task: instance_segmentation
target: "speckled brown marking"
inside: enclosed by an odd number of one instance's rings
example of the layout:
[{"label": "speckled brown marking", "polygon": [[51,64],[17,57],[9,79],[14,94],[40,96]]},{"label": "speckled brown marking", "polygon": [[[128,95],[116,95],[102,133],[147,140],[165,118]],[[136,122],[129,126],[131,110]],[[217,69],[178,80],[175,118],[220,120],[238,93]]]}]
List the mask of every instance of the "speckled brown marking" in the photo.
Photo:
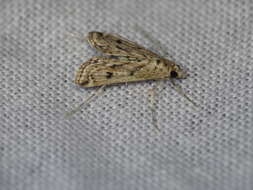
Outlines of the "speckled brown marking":
[{"label": "speckled brown marking", "polygon": [[107,80],[108,79],[113,77],[113,73],[111,72],[106,72],[107,75],[106,76]]},{"label": "speckled brown marking", "polygon": [[88,81],[84,81],[79,85],[84,86],[88,84]]},{"label": "speckled brown marking", "polygon": [[176,78],[184,78],[184,75],[182,71],[175,63],[165,59],[135,43],[127,40],[119,36],[98,32],[90,32],[88,35],[88,42],[99,51],[112,57],[96,57],[89,60],[85,63],[81,65],[76,75],[75,82],[77,84],[86,87],[102,86],[117,83],[121,83],[138,81],[160,79],[166,79],[171,77],[171,72],[175,71],[177,74]]},{"label": "speckled brown marking", "polygon": [[114,69],[115,68],[119,65],[111,65],[110,68]]},{"label": "speckled brown marking", "polygon": [[133,76],[135,72],[136,71],[132,71],[128,74],[131,76]]},{"label": "speckled brown marking", "polygon": [[116,44],[116,48],[121,50],[125,51],[127,50],[122,47],[117,45]]}]

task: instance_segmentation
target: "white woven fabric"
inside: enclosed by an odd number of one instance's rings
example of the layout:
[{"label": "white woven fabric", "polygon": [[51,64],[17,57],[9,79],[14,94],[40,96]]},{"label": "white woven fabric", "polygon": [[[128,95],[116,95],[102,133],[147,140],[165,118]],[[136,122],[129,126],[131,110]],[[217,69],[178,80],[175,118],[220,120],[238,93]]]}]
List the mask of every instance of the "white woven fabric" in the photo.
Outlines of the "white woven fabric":
[{"label": "white woven fabric", "polygon": [[[253,189],[253,37],[253,2],[245,0],[213,1],[191,0],[162,0],[158,1],[148,0],[82,0],[78,1],[62,0],[45,0],[41,1],[25,0],[0,0],[0,162],[0,190],[7,190],[84,190],[151,190],[155,189],[164,190],[249,190]],[[161,132],[157,135],[152,122],[149,91],[158,82],[145,82],[107,87],[102,94],[70,119],[64,119],[64,113],[72,109],[96,89],[86,89],[77,87],[73,82],[75,72],[79,65],[98,53],[85,42],[72,36],[84,36],[92,30],[119,34],[148,48],[176,62],[184,68],[190,75],[187,79],[177,82],[191,98],[201,106],[197,110],[173,89],[168,80],[158,85],[155,109],[155,113]]]}]

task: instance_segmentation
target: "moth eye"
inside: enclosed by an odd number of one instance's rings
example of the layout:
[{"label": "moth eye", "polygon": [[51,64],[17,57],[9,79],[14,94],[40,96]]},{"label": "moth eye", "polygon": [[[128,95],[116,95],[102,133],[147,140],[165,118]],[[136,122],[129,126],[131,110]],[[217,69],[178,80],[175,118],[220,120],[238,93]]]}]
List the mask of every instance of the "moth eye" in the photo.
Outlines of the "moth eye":
[{"label": "moth eye", "polygon": [[175,71],[171,71],[170,74],[171,79],[172,78],[176,78],[178,75],[179,74]]}]

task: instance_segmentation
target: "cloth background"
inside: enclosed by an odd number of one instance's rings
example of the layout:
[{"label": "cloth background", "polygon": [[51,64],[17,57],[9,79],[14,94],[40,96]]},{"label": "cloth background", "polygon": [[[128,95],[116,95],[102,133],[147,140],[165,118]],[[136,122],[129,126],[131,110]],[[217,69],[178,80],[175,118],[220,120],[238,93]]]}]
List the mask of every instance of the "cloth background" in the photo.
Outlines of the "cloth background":
[{"label": "cloth background", "polygon": [[[20,189],[29,190],[45,189],[50,190],[131,190],[167,189],[180,190],[253,190],[253,68],[252,64],[253,56],[253,2],[245,0],[206,1],[200,0],[156,0],[82,0],[78,1],[62,0],[0,0],[0,159],[0,190]],[[184,80],[178,80],[177,84],[200,106],[196,109],[173,89],[169,81],[157,82],[153,81],[118,85],[105,88],[104,92],[70,118],[64,118],[64,114],[71,110],[97,89],[80,88],[73,83],[75,73],[79,66],[91,57],[99,54],[82,39],[88,32],[92,30],[119,34],[146,47],[178,63],[190,76]],[[153,86],[157,86],[155,102],[155,116],[161,132],[157,133],[152,122],[149,93]]]}]

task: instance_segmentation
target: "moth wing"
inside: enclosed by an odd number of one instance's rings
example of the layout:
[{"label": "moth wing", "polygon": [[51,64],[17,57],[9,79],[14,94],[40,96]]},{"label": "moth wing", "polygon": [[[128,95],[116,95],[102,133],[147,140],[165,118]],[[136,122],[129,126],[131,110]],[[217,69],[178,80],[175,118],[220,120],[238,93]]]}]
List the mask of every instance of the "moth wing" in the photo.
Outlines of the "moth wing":
[{"label": "moth wing", "polygon": [[99,32],[90,32],[88,35],[88,43],[99,51],[107,55],[109,55],[123,57],[145,58],[149,58],[160,57],[160,56],[148,50],[134,42],[132,42],[120,36],[113,35],[111,34],[107,34]]},{"label": "moth wing", "polygon": [[97,86],[108,85],[118,83],[122,83],[140,81],[145,80],[166,78],[168,74],[166,71],[162,71],[155,68],[154,64],[150,64],[151,60],[147,59],[143,59],[138,61],[134,60],[119,59],[103,57],[95,57],[82,64],[77,72],[75,82],[77,84],[86,87],[92,87]]}]

